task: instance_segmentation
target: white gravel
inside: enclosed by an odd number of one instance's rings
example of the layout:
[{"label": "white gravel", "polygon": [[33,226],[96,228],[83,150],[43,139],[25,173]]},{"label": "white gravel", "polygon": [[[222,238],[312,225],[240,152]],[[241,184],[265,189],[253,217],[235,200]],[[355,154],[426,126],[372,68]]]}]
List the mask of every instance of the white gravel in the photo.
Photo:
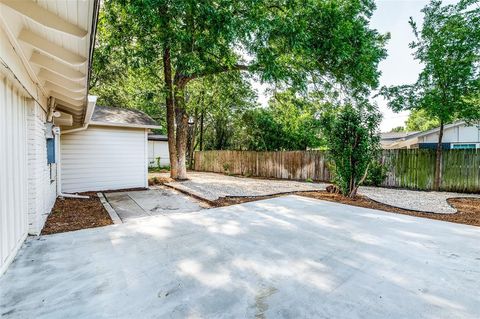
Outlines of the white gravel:
[{"label": "white gravel", "polygon": [[320,183],[313,183],[283,180],[273,180],[241,177],[237,177],[214,173],[193,172],[189,172],[187,181],[166,183],[166,185],[174,187],[181,190],[187,191],[193,194],[209,200],[215,200],[222,197],[233,196],[261,196],[300,191],[320,190],[324,190],[328,184]]},{"label": "white gravel", "polygon": [[[233,196],[261,196],[300,191],[320,190],[324,190],[328,184],[324,183],[313,183],[283,180],[273,180],[253,178],[237,177],[214,173],[200,172],[189,172],[189,180],[185,181],[168,183],[167,185],[200,197],[209,200],[215,200],[222,197]],[[466,197],[480,198],[480,195],[440,192],[429,192],[399,189],[394,189],[374,187],[360,187],[359,194],[366,196],[378,202],[401,208],[418,211],[446,214],[455,213],[455,209],[447,203],[447,198]]]},{"label": "white gravel", "polygon": [[378,202],[401,208],[418,211],[427,212],[446,214],[456,213],[457,210],[448,204],[447,199],[452,198],[465,197],[480,198],[480,195],[445,192],[433,192],[419,191],[400,189],[394,189],[374,187],[360,187],[359,193],[372,199]]}]

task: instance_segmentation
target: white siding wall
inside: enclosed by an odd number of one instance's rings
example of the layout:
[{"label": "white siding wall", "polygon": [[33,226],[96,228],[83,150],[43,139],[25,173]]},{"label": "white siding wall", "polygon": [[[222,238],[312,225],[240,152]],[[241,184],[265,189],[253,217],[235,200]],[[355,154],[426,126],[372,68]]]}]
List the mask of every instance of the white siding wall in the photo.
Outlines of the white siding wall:
[{"label": "white siding wall", "polygon": [[145,129],[137,129],[91,126],[87,130],[61,135],[61,179],[63,192],[75,192],[119,189],[128,188],[147,187],[147,134]]},{"label": "white siding wall", "polygon": [[[472,126],[458,125],[460,126],[451,127],[444,130],[443,143],[480,143],[480,131],[476,126]],[[438,142],[438,133],[432,133],[421,138],[421,142],[435,143]]]},{"label": "white siding wall", "polygon": [[168,142],[166,141],[150,141],[152,140],[148,141],[148,149],[149,167],[157,167],[158,165],[157,158],[160,158],[160,164],[161,166],[165,166],[170,165],[169,156]]},{"label": "white siding wall", "polygon": [[46,112],[34,101],[30,100],[28,104],[28,113],[27,117],[28,121],[28,182],[29,212],[28,220],[29,228],[29,233],[35,235],[40,234],[47,217],[51,210],[55,202],[56,196],[56,183],[54,174],[50,175],[51,169],[55,172],[56,164],[47,164],[47,154],[45,132]]},{"label": "white siding wall", "polygon": [[27,197],[27,151],[26,132],[27,128],[26,103],[26,99],[0,72],[0,194],[0,275],[4,272],[23,242],[27,234],[28,227],[27,216],[28,212]]}]

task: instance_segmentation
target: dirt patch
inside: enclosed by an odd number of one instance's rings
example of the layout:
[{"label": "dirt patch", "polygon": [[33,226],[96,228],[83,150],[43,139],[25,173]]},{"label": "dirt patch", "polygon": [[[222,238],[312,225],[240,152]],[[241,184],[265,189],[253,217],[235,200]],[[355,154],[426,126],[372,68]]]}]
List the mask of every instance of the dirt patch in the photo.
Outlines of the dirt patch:
[{"label": "dirt patch", "polygon": [[80,194],[90,196],[88,199],[64,198],[65,199],[57,198],[57,199],[51,213],[47,219],[46,223],[42,231],[42,235],[58,233],[83,229],[105,226],[113,224],[112,220],[95,192],[89,192]]},{"label": "dirt patch", "polygon": [[[354,199],[342,196],[343,195],[329,193],[325,191],[312,191],[310,192],[295,192],[291,194],[312,198],[347,204],[349,205],[374,209],[395,213],[445,221],[476,226],[480,226],[480,199],[470,198],[457,198],[448,200],[449,204],[459,211],[454,214],[441,214],[421,212],[408,210],[391,206],[374,201],[366,197],[358,196]],[[276,197],[284,195],[273,195],[271,196],[245,197],[229,197],[221,198],[213,202],[215,207],[220,207]]]},{"label": "dirt patch", "polygon": [[149,177],[148,182],[149,186],[159,185],[163,185],[167,183],[174,182],[175,180],[169,177],[161,177],[155,176],[150,178]]}]

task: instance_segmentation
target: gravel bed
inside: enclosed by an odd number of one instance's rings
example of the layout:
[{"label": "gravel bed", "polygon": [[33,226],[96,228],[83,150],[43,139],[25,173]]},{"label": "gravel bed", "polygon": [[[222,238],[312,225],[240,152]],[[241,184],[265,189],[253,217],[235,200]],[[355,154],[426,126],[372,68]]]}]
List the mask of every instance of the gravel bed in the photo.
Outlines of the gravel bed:
[{"label": "gravel bed", "polygon": [[[173,182],[165,184],[207,200],[213,201],[223,197],[232,196],[263,196],[290,192],[320,190],[324,190],[328,184],[324,183],[312,183],[296,181],[280,180],[272,180],[255,178],[237,177],[214,173],[198,172],[189,172],[189,180],[180,182]],[[448,204],[447,199],[452,198],[480,198],[480,195],[445,192],[429,192],[399,189],[394,189],[374,187],[360,187],[359,194],[366,196],[375,201],[392,206],[415,211],[445,214],[456,213],[456,209]]]},{"label": "gravel bed", "polygon": [[238,177],[230,176],[221,174],[211,173],[189,172],[187,181],[166,183],[166,185],[174,187],[181,190],[187,191],[195,195],[211,201],[216,200],[221,197],[234,196],[261,196],[300,191],[323,190],[329,184],[319,183],[313,183],[283,180],[272,180],[252,178]]},{"label": "gravel bed", "polygon": [[359,194],[366,196],[373,200],[392,206],[416,211],[449,214],[456,213],[457,210],[448,204],[447,199],[452,198],[480,198],[480,195],[445,192],[433,192],[419,191],[400,189],[394,189],[374,187],[360,187]]}]

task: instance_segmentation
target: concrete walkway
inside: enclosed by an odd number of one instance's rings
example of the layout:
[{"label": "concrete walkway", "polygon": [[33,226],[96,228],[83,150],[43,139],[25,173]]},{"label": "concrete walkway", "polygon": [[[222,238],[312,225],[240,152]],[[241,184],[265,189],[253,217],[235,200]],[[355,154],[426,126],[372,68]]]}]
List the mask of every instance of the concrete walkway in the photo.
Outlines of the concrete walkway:
[{"label": "concrete walkway", "polygon": [[5,318],[294,318],[480,318],[478,286],[480,279],[480,228],[388,213],[295,196],[272,199],[190,213],[174,213],[137,219],[124,224],[28,239],[14,262],[0,280],[0,317]]},{"label": "concrete walkway", "polygon": [[191,197],[169,188],[162,186],[143,191],[137,191],[119,192],[105,193],[105,196],[112,207],[119,216],[123,222],[138,218],[152,216],[174,213],[185,213],[197,211],[206,208],[206,204],[194,199]]},{"label": "concrete walkway", "polygon": [[[329,184],[323,183],[313,183],[283,180],[272,180],[229,176],[222,174],[202,172],[189,172],[189,180],[180,182],[173,182],[166,184],[170,186],[208,200],[215,200],[222,197],[231,196],[258,196],[299,191],[322,190]],[[366,196],[378,202],[384,203],[393,206],[411,210],[436,213],[455,213],[456,209],[450,206],[447,201],[448,198],[463,197],[469,197],[480,198],[480,195],[442,192],[430,192],[374,187],[360,187],[359,194]]]}]

